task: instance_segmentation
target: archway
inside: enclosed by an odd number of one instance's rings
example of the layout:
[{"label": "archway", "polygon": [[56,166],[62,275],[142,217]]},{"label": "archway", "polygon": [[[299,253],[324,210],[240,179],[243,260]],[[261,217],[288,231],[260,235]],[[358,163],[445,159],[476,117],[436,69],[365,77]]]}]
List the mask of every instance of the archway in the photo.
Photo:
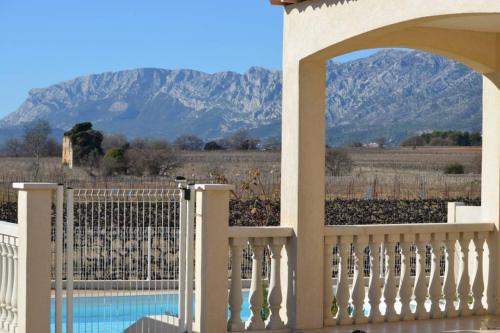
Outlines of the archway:
[{"label": "archway", "polygon": [[[412,0],[334,0],[309,0],[285,7],[284,30],[282,150],[282,177],[287,182],[282,182],[281,195],[281,225],[292,226],[296,234],[290,245],[294,260],[285,263],[285,267],[294,273],[296,280],[294,287],[290,286],[285,302],[289,308],[294,308],[297,315],[294,322],[288,323],[294,328],[318,328],[323,326],[322,312],[323,292],[322,288],[308,288],[314,280],[316,285],[322,285],[323,264],[316,259],[323,255],[324,191],[325,140],[324,127],[326,59],[360,49],[383,47],[404,47],[420,49],[440,54],[463,63],[483,74],[483,111],[482,206],[463,216],[474,217],[475,222],[494,222],[498,229],[500,222],[500,128],[500,2],[493,0],[463,1],[447,0],[432,3]],[[497,278],[497,290],[500,285]]]}]

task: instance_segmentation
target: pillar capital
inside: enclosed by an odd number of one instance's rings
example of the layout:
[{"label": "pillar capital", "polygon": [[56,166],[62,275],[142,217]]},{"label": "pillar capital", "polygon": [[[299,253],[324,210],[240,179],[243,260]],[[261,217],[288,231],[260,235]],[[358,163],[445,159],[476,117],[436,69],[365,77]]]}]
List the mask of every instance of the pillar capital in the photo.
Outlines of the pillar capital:
[{"label": "pillar capital", "polygon": [[15,189],[27,191],[42,190],[53,190],[57,189],[58,184],[54,183],[44,183],[24,182],[15,182],[17,183],[13,183],[13,188]]}]

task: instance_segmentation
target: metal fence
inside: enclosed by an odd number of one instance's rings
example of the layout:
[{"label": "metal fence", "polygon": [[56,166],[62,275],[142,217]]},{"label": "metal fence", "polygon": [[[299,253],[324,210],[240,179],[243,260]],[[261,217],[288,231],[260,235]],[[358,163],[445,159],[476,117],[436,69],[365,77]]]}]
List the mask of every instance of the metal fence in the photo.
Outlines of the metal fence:
[{"label": "metal fence", "polygon": [[[176,189],[76,189],[68,191],[62,230],[63,236],[63,259],[60,273],[67,291],[67,296],[61,300],[67,312],[63,312],[63,321],[68,321],[67,332],[123,332],[136,328],[147,316],[154,316],[171,323],[172,327],[176,324],[175,319],[179,314],[180,232],[181,191]],[[57,281],[57,222],[53,228],[53,279]],[[52,331],[58,333],[54,319]]]}]

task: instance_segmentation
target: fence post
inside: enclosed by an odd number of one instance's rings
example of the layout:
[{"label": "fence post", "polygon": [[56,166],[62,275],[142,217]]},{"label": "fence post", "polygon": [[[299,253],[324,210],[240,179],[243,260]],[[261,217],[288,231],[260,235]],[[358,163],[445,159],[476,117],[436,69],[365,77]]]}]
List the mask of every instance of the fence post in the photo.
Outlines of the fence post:
[{"label": "fence post", "polygon": [[227,328],[228,290],[228,257],[229,209],[229,193],[234,187],[230,185],[216,185],[195,185],[196,195],[196,249],[195,282],[196,298],[195,330],[199,332],[210,333],[226,332]]},{"label": "fence post", "polygon": [[58,184],[44,183],[14,183],[13,187],[19,190],[18,199],[18,228],[19,232],[18,271],[18,311],[19,333],[50,333],[50,303],[51,283],[50,278],[51,228],[52,195]]}]

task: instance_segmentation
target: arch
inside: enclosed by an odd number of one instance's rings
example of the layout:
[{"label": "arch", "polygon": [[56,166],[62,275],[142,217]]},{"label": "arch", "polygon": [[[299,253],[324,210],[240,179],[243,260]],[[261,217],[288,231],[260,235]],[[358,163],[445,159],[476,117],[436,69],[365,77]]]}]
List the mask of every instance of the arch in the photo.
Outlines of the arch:
[{"label": "arch", "polygon": [[[326,61],[335,56],[362,49],[385,47],[403,47],[419,49],[439,54],[462,63],[483,74],[483,136],[482,205],[474,222],[493,222],[500,227],[500,0],[490,0],[308,0],[285,7],[284,24],[282,143],[282,168],[281,177],[287,181],[281,181],[281,224],[292,227],[295,233],[289,246],[293,261],[283,260],[283,268],[296,278],[294,284],[284,285],[288,288],[284,301],[289,313],[295,313],[297,317],[289,319],[288,326],[297,329],[323,328],[323,264],[316,259],[323,256],[323,248],[325,151]],[[500,291],[500,279],[496,279],[495,289]],[[500,309],[500,297],[496,297],[496,308]],[[495,236],[500,242],[500,231]],[[495,253],[500,257],[500,246]]]}]

